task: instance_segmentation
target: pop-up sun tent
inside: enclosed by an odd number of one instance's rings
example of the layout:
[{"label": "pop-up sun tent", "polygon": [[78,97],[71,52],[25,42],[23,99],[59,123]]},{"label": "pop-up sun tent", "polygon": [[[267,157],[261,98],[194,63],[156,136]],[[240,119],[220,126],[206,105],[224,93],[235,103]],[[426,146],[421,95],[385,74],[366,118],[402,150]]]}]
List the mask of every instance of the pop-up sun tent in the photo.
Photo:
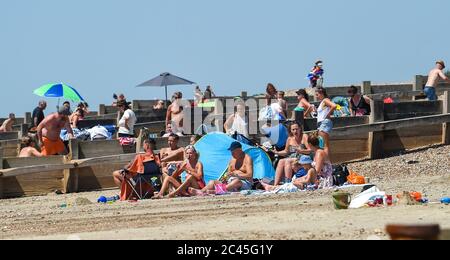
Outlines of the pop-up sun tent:
[{"label": "pop-up sun tent", "polygon": [[[228,149],[232,142],[236,141],[236,140],[223,133],[210,133],[199,140],[195,146],[200,154],[200,160],[204,166],[204,176],[205,184],[212,180],[219,180],[227,170],[230,161],[232,157],[231,153]],[[254,172],[254,179],[261,179],[266,178],[274,180],[275,172],[269,157],[262,149],[250,146],[242,143],[243,150],[246,154],[250,155],[253,160]]]}]

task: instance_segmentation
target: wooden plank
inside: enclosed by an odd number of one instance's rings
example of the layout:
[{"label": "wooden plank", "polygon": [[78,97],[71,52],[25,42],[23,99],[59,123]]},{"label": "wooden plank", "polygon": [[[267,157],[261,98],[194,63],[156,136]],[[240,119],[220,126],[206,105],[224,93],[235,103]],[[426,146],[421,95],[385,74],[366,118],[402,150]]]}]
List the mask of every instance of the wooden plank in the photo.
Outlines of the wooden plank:
[{"label": "wooden plank", "polygon": [[369,147],[368,155],[370,159],[378,159],[383,158],[383,154],[384,150],[383,148],[383,144],[385,141],[383,133],[384,132],[370,132],[369,135],[369,143],[368,147]]},{"label": "wooden plank", "polygon": [[17,147],[12,147],[10,148],[4,148],[3,152],[3,156],[6,157],[14,157],[18,156],[18,151]]},{"label": "wooden plank", "polygon": [[0,199],[4,199],[5,198],[4,191],[4,179],[2,178],[0,178]]},{"label": "wooden plank", "polygon": [[368,140],[357,140],[351,139],[353,140],[332,140],[330,141],[330,145],[332,149],[340,152],[368,152]]},{"label": "wooden plank", "polygon": [[384,152],[401,151],[405,150],[418,148],[434,144],[440,144],[442,140],[441,139],[442,135],[437,135],[436,136],[432,136],[410,137],[391,137],[385,138],[385,142],[383,144],[383,148]]},{"label": "wooden plank", "polygon": [[368,137],[368,133],[358,133],[358,134],[343,136],[345,135],[339,136],[333,136],[329,139],[332,140],[359,140],[366,141],[367,143]]},{"label": "wooden plank", "polygon": [[355,134],[365,133],[377,131],[391,130],[401,128],[412,128],[420,126],[434,125],[439,124],[450,122],[450,114],[445,115],[440,115],[424,117],[416,118],[405,119],[393,121],[389,121],[381,122],[365,125],[344,127],[334,129],[331,136],[351,136]]},{"label": "wooden plank", "polygon": [[16,168],[4,169],[0,170],[0,177],[15,177],[25,175],[30,175],[38,173],[50,172],[61,171],[61,172],[66,169],[70,169],[76,167],[72,164],[66,164],[60,163],[62,164],[50,165],[43,165],[31,166]]},{"label": "wooden plank", "polygon": [[11,140],[18,139],[19,137],[19,132],[3,132],[1,133],[0,134],[0,140]]},{"label": "wooden plank", "polygon": [[433,135],[441,135],[442,133],[442,125],[438,124],[440,125],[418,126],[420,127],[410,128],[401,128],[393,130],[389,130],[383,132],[386,137],[392,136],[409,137],[417,137]]},{"label": "wooden plank", "polygon": [[79,179],[78,188],[78,192],[86,192],[96,190],[101,190],[105,189],[116,188],[116,186],[113,180],[112,173],[117,170],[123,169],[126,164],[116,163],[112,163],[110,164],[93,166],[89,167],[78,168],[73,170],[76,175],[77,175]]},{"label": "wooden plank", "polygon": [[74,166],[71,168],[76,168],[91,167],[104,164],[116,163],[120,164],[124,164],[131,161],[135,158],[136,154],[120,154],[122,155],[117,155],[100,157],[77,160],[74,160],[70,162]]},{"label": "wooden plank", "polygon": [[90,167],[98,165],[115,163],[124,164],[134,159],[135,154],[124,154],[122,155],[118,155],[101,157],[70,161],[70,162],[58,164],[36,165],[17,168],[4,169],[0,169],[0,177],[14,177],[24,175],[29,175],[37,173],[49,172],[56,171],[61,171],[69,169],[79,168],[86,167]]},{"label": "wooden plank", "polygon": [[[3,199],[4,197],[4,192],[3,177],[2,179],[0,175],[0,199]],[[3,169],[3,158],[1,148],[0,151],[0,170]]]},{"label": "wooden plank", "polygon": [[444,123],[442,126],[442,144],[446,145],[450,145],[450,123]]},{"label": "wooden plank", "polygon": [[98,140],[94,141],[78,142],[79,151],[78,152],[78,159],[91,158],[100,157],[120,154],[124,154],[124,148],[120,144],[118,140]]},{"label": "wooden plank", "polygon": [[63,186],[62,190],[64,194],[78,192],[79,177],[78,174],[75,173],[73,169],[65,169],[63,172],[64,177],[63,178],[62,183],[63,181]]},{"label": "wooden plank", "polygon": [[7,157],[3,158],[4,168],[3,166],[4,169],[15,168],[25,167],[30,166],[37,165],[56,164],[60,164],[64,162],[64,156],[49,156],[47,157],[31,157],[27,158],[11,157]]},{"label": "wooden plank", "polygon": [[63,175],[62,171],[55,171],[51,172],[47,172],[39,173],[34,174],[15,177],[2,178],[4,185],[4,198],[12,198],[24,196],[35,196],[46,195],[55,191],[56,190],[62,190],[62,185],[61,180],[63,179]]},{"label": "wooden plank", "polygon": [[[383,157],[383,146],[382,146],[384,139],[384,133],[381,131],[373,131],[369,132],[368,139],[368,155],[370,159],[378,159]],[[384,114],[385,103],[381,100],[371,100],[370,103],[372,109],[372,113],[369,117],[369,122],[372,124],[378,122],[385,121]]]},{"label": "wooden plank", "polygon": [[360,159],[364,159],[368,157],[368,153],[366,152],[350,152],[344,153],[338,152],[340,153],[334,153],[334,155],[332,151],[331,158],[330,158],[333,164],[336,164],[343,163]]}]

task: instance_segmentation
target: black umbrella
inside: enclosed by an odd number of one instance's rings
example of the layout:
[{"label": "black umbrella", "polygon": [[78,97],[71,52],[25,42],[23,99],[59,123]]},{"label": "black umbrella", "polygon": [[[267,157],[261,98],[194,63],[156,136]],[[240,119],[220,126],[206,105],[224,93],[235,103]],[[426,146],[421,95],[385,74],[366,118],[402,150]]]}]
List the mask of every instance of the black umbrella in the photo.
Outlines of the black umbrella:
[{"label": "black umbrella", "polygon": [[176,76],[169,73],[162,73],[162,74],[153,79],[152,79],[137,86],[138,87],[144,87],[148,86],[153,87],[165,87],[166,103],[166,108],[167,106],[168,97],[167,86],[174,85],[191,85],[196,83]]}]

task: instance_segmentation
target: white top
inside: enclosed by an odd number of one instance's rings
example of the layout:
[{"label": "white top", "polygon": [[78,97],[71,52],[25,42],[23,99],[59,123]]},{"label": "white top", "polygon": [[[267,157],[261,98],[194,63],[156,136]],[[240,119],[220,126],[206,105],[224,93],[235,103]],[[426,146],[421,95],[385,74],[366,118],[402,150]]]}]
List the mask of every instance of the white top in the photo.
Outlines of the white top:
[{"label": "white top", "polygon": [[[129,109],[125,111],[123,116],[122,117],[119,122],[119,129],[118,133],[121,134],[135,135],[134,134],[134,125],[136,124],[137,120],[137,119],[134,112],[130,109]],[[128,118],[128,125],[129,131],[126,127],[125,129],[125,123]]]},{"label": "white top", "polygon": [[326,107],[325,100],[321,102],[321,103],[317,109],[318,117],[317,115],[317,120],[319,123],[322,122],[327,119],[327,116],[331,110],[331,108],[327,106]]},{"label": "white top", "polygon": [[242,118],[238,113],[235,113],[234,118],[234,120],[232,126],[230,130],[230,134],[234,134],[236,132],[247,137],[248,137],[247,124],[245,118],[246,117]]}]

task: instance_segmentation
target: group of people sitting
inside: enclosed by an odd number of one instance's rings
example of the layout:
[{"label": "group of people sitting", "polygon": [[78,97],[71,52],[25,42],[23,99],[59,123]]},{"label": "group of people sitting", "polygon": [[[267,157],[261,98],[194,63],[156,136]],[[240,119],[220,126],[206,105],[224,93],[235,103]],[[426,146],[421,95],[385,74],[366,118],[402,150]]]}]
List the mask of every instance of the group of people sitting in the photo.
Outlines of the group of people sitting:
[{"label": "group of people sitting", "polygon": [[[204,166],[200,161],[201,155],[194,145],[199,140],[200,136],[192,136],[190,145],[184,148],[178,146],[179,136],[172,134],[168,139],[168,147],[160,150],[159,154],[155,154],[156,142],[152,139],[146,139],[143,146],[145,153],[139,155],[128,165],[123,169],[113,173],[113,178],[117,186],[123,189],[128,185],[132,185],[134,178],[144,176],[157,176],[158,182],[152,184],[148,193],[153,199],[173,198],[179,196],[202,196],[228,193],[254,189],[257,185],[254,181],[253,159],[243,151],[242,143],[236,141],[232,143],[228,149],[231,155],[231,159],[226,172],[219,180],[213,180],[208,183],[204,181]],[[290,128],[290,135],[285,150],[276,153],[285,159],[280,160],[276,169],[275,180],[271,183],[265,183],[259,179],[259,188],[268,191],[272,191],[282,189],[291,192],[304,189],[312,185],[316,188],[324,188],[333,186],[332,167],[328,148],[323,146],[322,138],[317,131],[306,136],[298,123],[291,123]],[[130,199],[130,192],[121,198],[125,200]]]}]

